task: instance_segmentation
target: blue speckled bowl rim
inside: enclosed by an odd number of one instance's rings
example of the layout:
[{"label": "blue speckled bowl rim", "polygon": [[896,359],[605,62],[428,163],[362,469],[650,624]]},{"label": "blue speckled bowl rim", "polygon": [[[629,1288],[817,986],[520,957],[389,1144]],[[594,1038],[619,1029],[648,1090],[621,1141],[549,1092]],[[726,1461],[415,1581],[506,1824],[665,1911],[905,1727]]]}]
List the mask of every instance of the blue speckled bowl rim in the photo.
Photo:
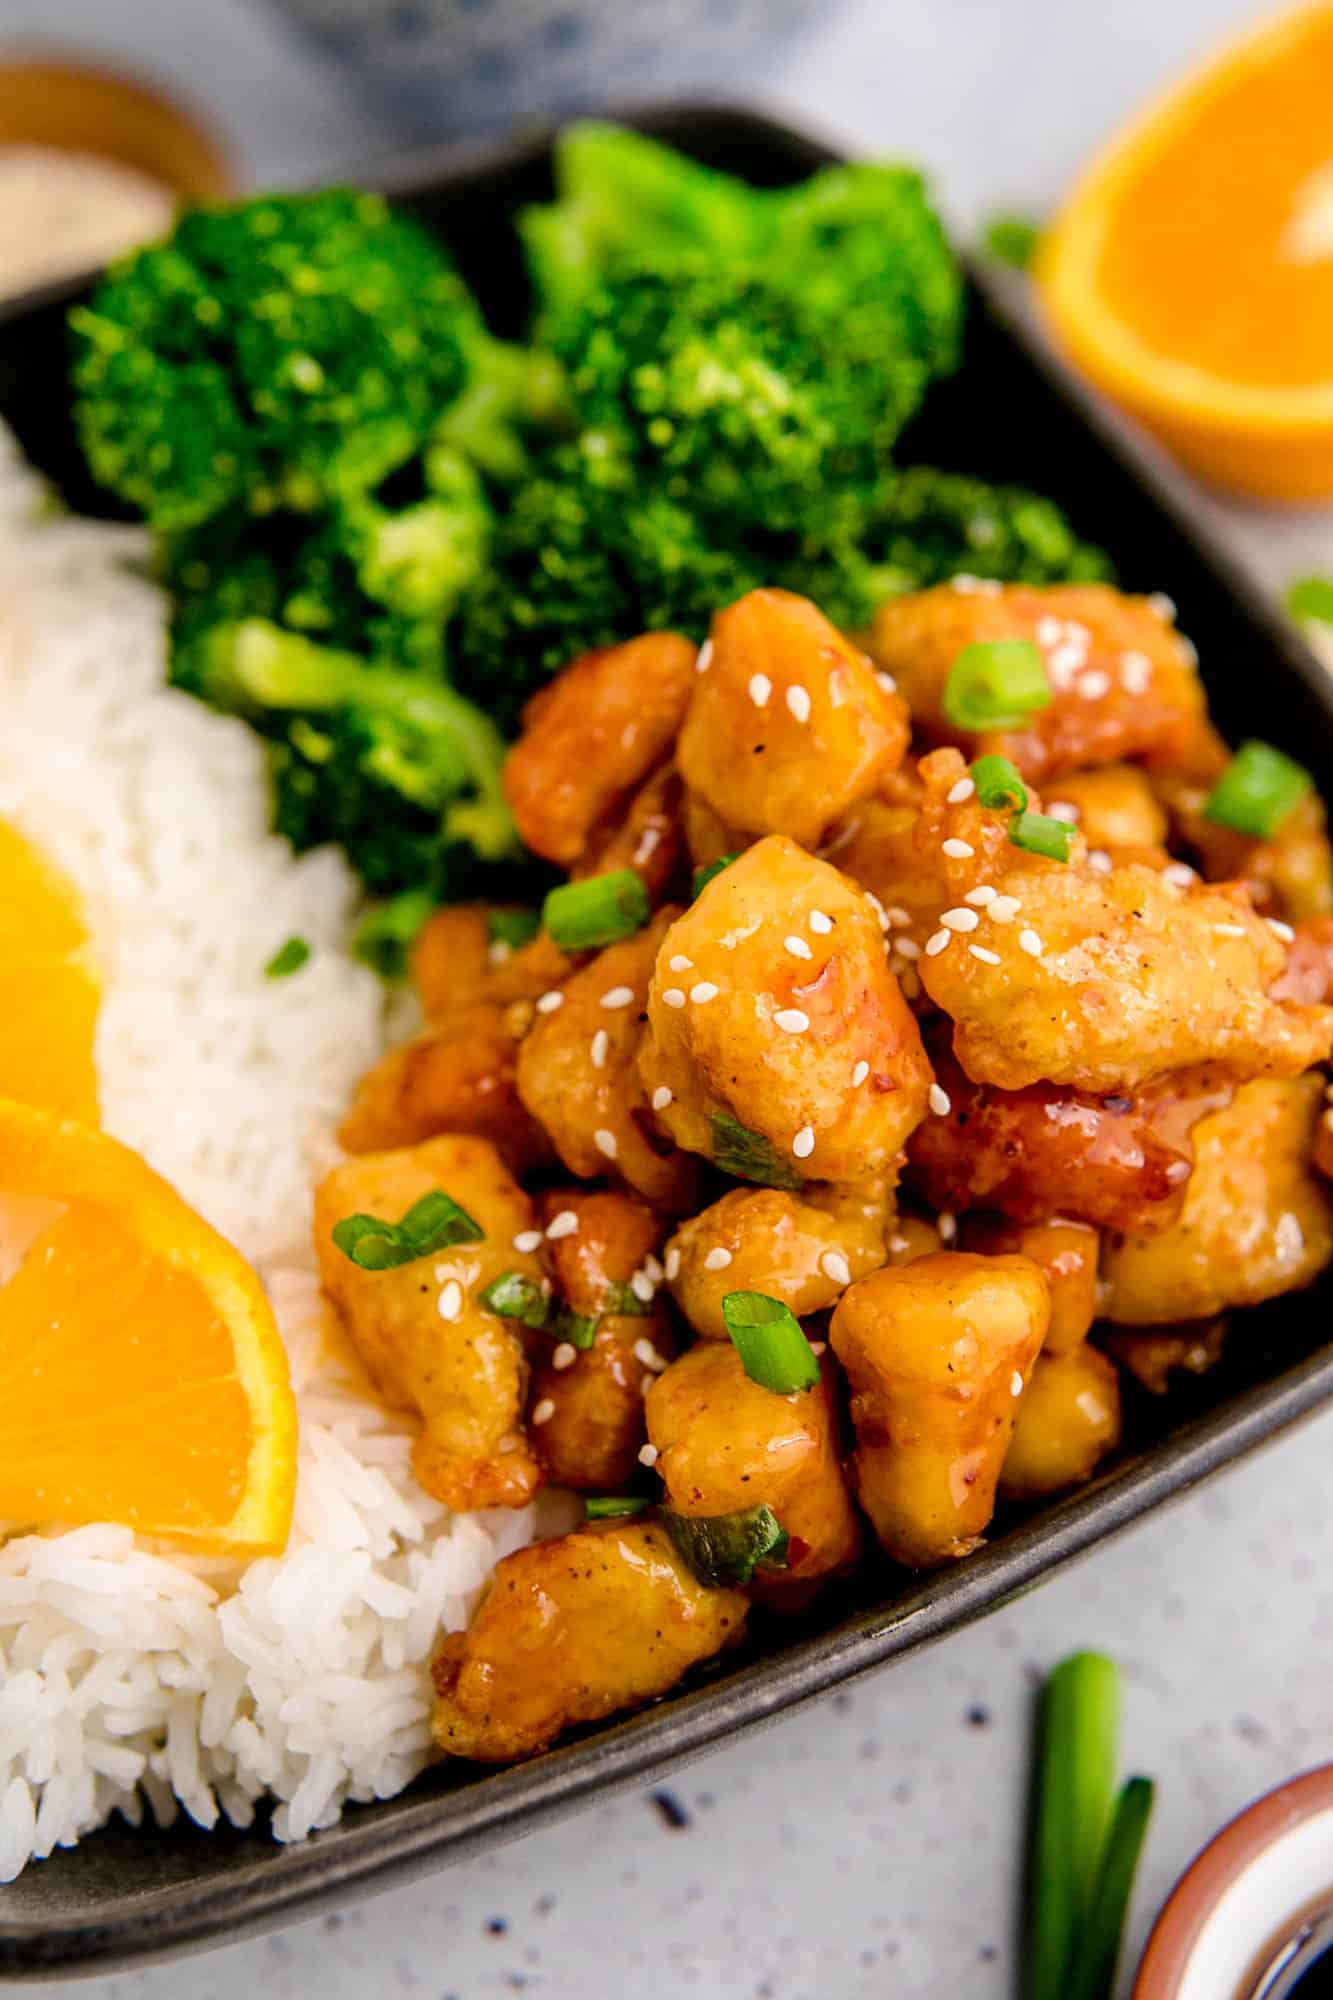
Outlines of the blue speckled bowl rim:
[{"label": "blue speckled bowl rim", "polygon": [[[638,1782],[976,1620],[1032,1587],[1053,1571],[1313,1412],[1333,1397],[1333,1347],[1324,1347],[1246,1387],[1110,1469],[1085,1489],[1019,1521],[956,1569],[908,1582],[817,1633],[801,1635],[623,1721],[590,1731],[527,1765],[495,1772],[473,1767],[449,1789],[416,1789],[372,1809],[351,1808],[341,1825],[299,1846],[277,1847],[261,1832],[231,1840],[225,1857],[193,1832],[181,1838],[183,1879],[153,1881],[152,1855],[172,1846],[173,1834],[118,1839],[100,1858],[105,1836],[91,1836],[93,1895],[69,1856],[36,1866],[21,1880],[23,1912],[13,1915],[14,1892],[0,1889],[0,1980],[42,1980],[115,1969],[279,1926],[373,1890],[396,1886]],[[1004,275],[972,272],[983,307],[1030,376],[1072,416],[1090,445],[1232,612],[1268,687],[1285,689],[1298,703],[1310,734],[1303,754],[1333,769],[1333,683],[1254,583],[1194,526],[1188,485],[1073,379],[1023,321],[1018,289]],[[719,104],[633,109],[627,117],[688,150],[723,148],[741,173],[747,151],[785,162],[792,178],[838,156],[819,142],[757,112]],[[411,197],[512,170],[546,155],[550,135],[429,150],[359,177],[393,195]],[[41,333],[41,317],[83,287],[53,286],[0,309],[0,326]],[[1287,1319],[1320,1336],[1329,1291],[1323,1287],[1287,1304]]]}]

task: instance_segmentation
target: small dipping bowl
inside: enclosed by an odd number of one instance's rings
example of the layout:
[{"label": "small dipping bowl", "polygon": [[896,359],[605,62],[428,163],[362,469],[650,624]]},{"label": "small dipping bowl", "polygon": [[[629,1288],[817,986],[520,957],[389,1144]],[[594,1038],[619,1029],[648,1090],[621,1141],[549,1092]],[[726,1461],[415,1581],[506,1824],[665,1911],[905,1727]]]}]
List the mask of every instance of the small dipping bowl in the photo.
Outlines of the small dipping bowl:
[{"label": "small dipping bowl", "polygon": [[[1333,1972],[1333,1957],[1324,1962],[1322,1953],[1333,1941],[1322,1920],[1333,1912],[1333,1764],[1302,1775],[1262,1797],[1230,1822],[1196,1858],[1173,1890],[1152,1931],[1133,1990],[1133,2000],[1266,2000],[1290,1993],[1302,1999]],[[1320,1965],[1309,1986],[1301,1984],[1300,1971],[1309,1968],[1311,1951]]]}]

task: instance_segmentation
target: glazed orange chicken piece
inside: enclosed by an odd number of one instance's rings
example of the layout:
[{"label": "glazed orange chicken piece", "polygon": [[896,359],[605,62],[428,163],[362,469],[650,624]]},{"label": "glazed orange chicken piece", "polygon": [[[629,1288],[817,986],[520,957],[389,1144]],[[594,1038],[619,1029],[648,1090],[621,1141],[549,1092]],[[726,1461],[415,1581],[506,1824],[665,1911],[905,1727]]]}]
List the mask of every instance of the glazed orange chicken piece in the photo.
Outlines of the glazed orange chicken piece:
[{"label": "glazed orange chicken piece", "polygon": [[[525,1504],[542,1483],[542,1470],[528,1447],[522,1424],[527,1368],[522,1345],[508,1324],[481,1305],[479,1295],[492,1280],[511,1269],[539,1279],[537,1258],[514,1249],[514,1237],[534,1229],[533,1205],[509,1174],[494,1147],[482,1139],[451,1134],[409,1149],[361,1156],[334,1168],[315,1193],[315,1239],[321,1280],[353,1344],[382,1393],[397,1405],[418,1411],[423,1426],[413,1449],[413,1469],[424,1490],[458,1511]],[[484,1231],[483,1240],[451,1247],[390,1270],[363,1270],[333,1244],[332,1229],[343,1218],[360,1212],[396,1222],[423,1196],[438,1189],[450,1195]]]},{"label": "glazed orange chicken piece", "polygon": [[419,934],[411,955],[411,974],[428,1020],[434,1023],[482,1002],[502,1008],[534,999],[569,975],[575,964],[542,932],[518,950],[489,938],[489,905],[447,905],[431,915]]},{"label": "glazed orange chicken piece", "polygon": [[658,1377],[646,1400],[649,1440],[659,1453],[655,1469],[665,1482],[668,1505],[678,1514],[692,1517],[724,1515],[767,1504],[789,1537],[786,1568],[767,1573],[757,1569],[751,1590],[776,1607],[807,1603],[816,1582],[852,1567],[862,1547],[861,1529],[844,1476],[834,1373],[826,1362],[819,1384],[789,1397],[776,1394],[751,1380],[731,1342],[700,1342]]},{"label": "glazed orange chicken piece", "polygon": [[886,1552],[909,1568],[926,1569],[964,1556],[979,1544],[993,1513],[998,1479],[1013,1430],[1017,1406],[1046,1334],[1051,1304],[1046,1280],[1032,1261],[1020,1256],[982,1257],[960,1252],[946,1252],[875,1273],[850,1288],[833,1314],[829,1337],[852,1387],[851,1413],[857,1440],[852,1466],[858,1496]]},{"label": "glazed orange chicken piece", "polygon": [[357,1154],[411,1146],[440,1133],[469,1133],[492,1140],[515,1173],[552,1160],[551,1144],[520,1100],[517,1083],[518,1042],[501,1007],[483,1002],[451,1013],[409,1041],[389,1050],[362,1078],[338,1135],[345,1150]]},{"label": "glazed orange chicken piece", "polygon": [[1202,1375],[1215,1366],[1222,1354],[1228,1323],[1224,1315],[1209,1320],[1177,1326],[1157,1328],[1106,1327],[1098,1337],[1108,1353],[1149,1393],[1160,1396],[1168,1393],[1176,1373]]},{"label": "glazed orange chicken piece", "polygon": [[674,1357],[675,1347],[666,1297],[656,1298],[647,1269],[661,1240],[662,1223],[647,1205],[626,1193],[565,1188],[547,1191],[538,1198],[538,1218],[544,1232],[555,1222],[557,1236],[544,1235],[540,1255],[556,1290],[574,1314],[600,1320],[591,1347],[579,1350],[567,1343],[546,1345],[534,1358],[529,1395],[529,1435],[549,1480],[585,1491],[618,1491],[634,1478],[645,1437],[644,1400],[646,1386]]},{"label": "glazed orange chicken piece", "polygon": [[739,1177],[790,1185],[797,1180],[859,1181],[891,1169],[907,1136],[925,1113],[931,1075],[914,1019],[887,964],[880,924],[873,907],[844,875],[778,835],[751,847],[715,877],[661,940],[648,999],[649,1026],[639,1063],[644,1089],[656,1118],[676,1142]]},{"label": "glazed orange chicken piece", "polygon": [[1015,1254],[1025,1256],[1041,1270],[1047,1281],[1051,1299],[1050,1319],[1042,1350],[1043,1360],[1070,1353],[1084,1342],[1096,1315],[1099,1234],[1083,1222],[1058,1218],[1024,1225],[1000,1216],[979,1216],[965,1221],[960,1236],[961,1247],[986,1255]]},{"label": "glazed orange chicken piece", "polygon": [[730,1339],[721,1306],[726,1293],[737,1290],[759,1291],[785,1304],[799,1319],[832,1306],[848,1284],[885,1261],[885,1238],[892,1218],[891,1198],[885,1185],[838,1188],[807,1184],[800,1194],[771,1188],[736,1188],[681,1225],[666,1248],[666,1271],[675,1300],[701,1339],[723,1341]]},{"label": "glazed orange chicken piece", "polygon": [[1107,854],[1116,862],[1135,860],[1158,866],[1166,865],[1167,817],[1145,772],[1132,764],[1119,763],[1067,774],[1049,783],[1044,810],[1075,824],[1091,850]]},{"label": "glazed orange chicken piece", "polygon": [[1085,1091],[1127,1092],[1161,1073],[1201,1063],[1222,1064],[1233,1076],[1292,1075],[1326,1058],[1333,1047],[1333,1010],[1270,1000],[1265,989],[1279,976],[1285,957],[1283,946],[1241,891],[1182,886],[1139,864],[1100,873],[1072,864],[998,879],[996,898],[982,911],[975,937],[950,937],[937,955],[923,954],[919,973],[931,1000],[954,1020],[954,1051],[972,1080],[1014,1091],[1044,1079]]},{"label": "glazed orange chicken piece", "polygon": [[1013,1092],[971,1082],[948,1049],[949,1025],[942,1018],[927,1030],[927,1045],[947,1107],[923,1122],[909,1140],[909,1179],[935,1209],[959,1214],[972,1209],[994,1209],[1021,1223],[1039,1223],[1058,1213],[1096,1226],[1148,1235],[1167,1227],[1179,1211],[1192,1164],[1191,1128],[1207,1111],[1229,1101],[1233,1087],[1221,1072],[1206,1068],[1169,1073],[1133,1093],[1087,1093],[1042,1083]]},{"label": "glazed orange chicken piece", "polygon": [[569,1171],[583,1178],[616,1177],[667,1213],[685,1212],[694,1203],[698,1165],[663,1138],[649,1114],[636,1063],[642,1039],[645,1003],[659,944],[670,933],[674,912],[668,908],[637,935],[606,948],[537,1004],[535,1016],[518,1054],[517,1087],[526,1109],[544,1128]]},{"label": "glazed orange chicken piece", "polygon": [[503,783],[521,838],[535,853],[570,868],[584,859],[599,833],[617,818],[628,797],[670,756],[694,683],[696,647],[678,634],[654,631],[617,646],[583,654],[533,697],[523,712],[521,735],[505,761]]},{"label": "glazed orange chicken piece", "polygon": [[483,1762],[506,1762],[536,1754],[550,1746],[566,1727],[637,1707],[669,1691],[690,1667],[735,1644],[743,1634],[749,1603],[740,1591],[702,1586],[675,1552],[663,1527],[647,1521],[602,1523],[524,1548],[502,1559],[467,1633],[446,1636],[431,1663],[436,1697],[431,1729],[441,1750]]},{"label": "glazed orange chicken piece", "polygon": [[[1105,585],[999,586],[957,579],[929,590],[888,600],[876,615],[871,640],[872,655],[897,681],[910,707],[915,728],[929,741],[958,743],[969,759],[992,752],[1010,757],[1024,777],[1040,785],[1065,772],[1113,762],[1144,760],[1167,766],[1188,766],[1205,719],[1204,698],[1191,650],[1152,599],[1129,597]],[[1019,729],[988,732],[962,731],[946,719],[940,702],[956,657],[970,644],[1030,640],[1042,654],[1053,700]]]},{"label": "glazed orange chicken piece", "polygon": [[574,879],[632,868],[646,884],[651,902],[660,901],[685,881],[688,856],[684,822],[684,786],[673,765],[665,765],[653,774],[630,798],[622,816],[571,871]]},{"label": "glazed orange chicken piece", "polygon": [[905,703],[881,685],[870,662],[806,599],[782,590],[760,588],[714,616],[676,755],[684,780],[726,826],[751,836],[779,832],[809,847],[858,799],[870,795],[881,776],[900,762],[910,738]]},{"label": "glazed orange chicken piece", "polygon": [[1119,1377],[1114,1364],[1096,1348],[1082,1344],[1064,1353],[1041,1353],[1018,1405],[1014,1430],[1002,1467],[999,1492],[1007,1499],[1036,1499],[1085,1482],[1119,1439],[1121,1420]]}]

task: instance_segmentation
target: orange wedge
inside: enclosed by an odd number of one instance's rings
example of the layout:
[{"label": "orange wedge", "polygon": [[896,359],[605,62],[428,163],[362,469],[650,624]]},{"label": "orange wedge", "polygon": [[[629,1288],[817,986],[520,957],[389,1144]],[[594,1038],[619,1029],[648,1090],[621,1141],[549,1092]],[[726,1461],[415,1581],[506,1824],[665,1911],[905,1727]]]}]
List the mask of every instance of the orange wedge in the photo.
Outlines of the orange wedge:
[{"label": "orange wedge", "polygon": [[88,939],[76,890],[12,826],[0,821],[0,1096],[11,1096],[90,1123],[97,1120],[98,1108],[94,1055],[94,1035],[99,998],[97,982],[88,961]]},{"label": "orange wedge", "polygon": [[18,1196],[17,1211],[37,1218],[37,1230],[0,1295],[0,1520],[30,1524],[115,1521],[200,1551],[246,1555],[280,1551],[290,1532],[296,1469],[296,1415],[285,1352],[260,1280],[245,1260],[132,1151],[98,1131],[0,1098],[0,1202]]},{"label": "orange wedge", "polygon": [[1093,381],[1132,412],[1199,476],[1245,495],[1308,501],[1333,496],[1333,0],[1321,0],[1264,20],[1152,105],[1085,173],[1039,248],[1034,274],[1056,340]]}]

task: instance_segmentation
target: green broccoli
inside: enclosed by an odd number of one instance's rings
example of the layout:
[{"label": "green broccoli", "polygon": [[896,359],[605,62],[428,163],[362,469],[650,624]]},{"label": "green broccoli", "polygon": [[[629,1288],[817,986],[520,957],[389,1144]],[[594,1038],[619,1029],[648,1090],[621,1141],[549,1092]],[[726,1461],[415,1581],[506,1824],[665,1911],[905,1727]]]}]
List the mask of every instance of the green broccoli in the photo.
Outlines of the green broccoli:
[{"label": "green broccoli", "polygon": [[485,338],[476,306],[441,249],[414,223],[391,213],[382,198],[346,189],[316,195],[274,196],[187,211],[166,243],[139,250],[111,269],[87,306],[73,309],[75,420],[92,473],[161,530],[188,528],[237,505],[259,514],[283,507],[301,511],[369,491],[417,450],[468,383],[472,353]]}]

